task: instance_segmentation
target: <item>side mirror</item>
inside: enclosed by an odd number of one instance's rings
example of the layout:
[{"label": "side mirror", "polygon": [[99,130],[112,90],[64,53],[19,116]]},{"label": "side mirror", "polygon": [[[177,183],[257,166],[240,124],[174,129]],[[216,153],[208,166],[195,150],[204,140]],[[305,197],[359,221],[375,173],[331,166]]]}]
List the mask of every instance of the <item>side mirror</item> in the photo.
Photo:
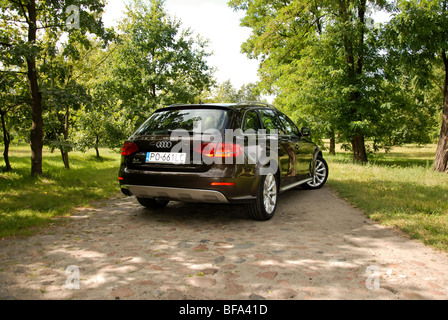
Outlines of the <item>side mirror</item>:
[{"label": "side mirror", "polygon": [[308,128],[304,127],[303,126],[301,130],[302,136],[311,136],[311,130]]}]

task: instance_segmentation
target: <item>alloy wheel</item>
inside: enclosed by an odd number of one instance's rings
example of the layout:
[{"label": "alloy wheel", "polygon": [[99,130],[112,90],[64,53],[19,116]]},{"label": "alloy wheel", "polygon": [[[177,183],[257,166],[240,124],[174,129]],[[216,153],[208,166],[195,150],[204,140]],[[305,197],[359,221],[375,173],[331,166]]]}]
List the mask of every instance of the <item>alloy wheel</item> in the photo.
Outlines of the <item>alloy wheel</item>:
[{"label": "alloy wheel", "polygon": [[312,187],[316,188],[320,186],[324,183],[325,183],[327,175],[327,168],[323,161],[319,158],[316,160],[316,164],[315,173],[313,177],[313,180],[308,182],[307,184]]},{"label": "alloy wheel", "polygon": [[273,174],[269,173],[266,177],[264,182],[263,191],[263,202],[266,213],[271,214],[272,214],[275,208],[277,199],[277,187],[276,180]]}]

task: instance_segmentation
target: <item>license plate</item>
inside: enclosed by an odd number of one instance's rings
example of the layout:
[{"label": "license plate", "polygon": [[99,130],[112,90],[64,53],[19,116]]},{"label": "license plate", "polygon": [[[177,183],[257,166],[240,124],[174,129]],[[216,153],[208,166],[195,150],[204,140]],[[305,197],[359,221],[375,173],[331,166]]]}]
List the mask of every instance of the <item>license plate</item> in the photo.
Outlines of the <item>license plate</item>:
[{"label": "license plate", "polygon": [[154,152],[147,152],[146,157],[146,163],[160,163],[181,164],[185,164],[186,154],[187,153],[176,153]]}]

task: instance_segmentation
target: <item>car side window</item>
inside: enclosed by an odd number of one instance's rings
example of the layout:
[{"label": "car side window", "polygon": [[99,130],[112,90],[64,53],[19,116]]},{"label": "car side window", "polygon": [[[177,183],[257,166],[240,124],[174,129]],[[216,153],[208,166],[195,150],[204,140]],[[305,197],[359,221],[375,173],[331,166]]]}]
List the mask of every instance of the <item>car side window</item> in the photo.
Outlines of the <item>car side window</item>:
[{"label": "car side window", "polygon": [[291,119],[284,114],[282,113],[278,113],[279,117],[283,123],[286,131],[286,134],[291,135],[298,136],[300,135],[297,127]]},{"label": "car side window", "polygon": [[264,128],[268,134],[273,130],[277,130],[278,134],[285,135],[286,133],[283,125],[279,118],[277,116],[275,112],[271,110],[260,110],[261,117]]},{"label": "car side window", "polygon": [[256,133],[261,127],[259,117],[257,112],[253,110],[245,112],[244,121],[242,129],[245,133],[248,130],[254,130]]}]

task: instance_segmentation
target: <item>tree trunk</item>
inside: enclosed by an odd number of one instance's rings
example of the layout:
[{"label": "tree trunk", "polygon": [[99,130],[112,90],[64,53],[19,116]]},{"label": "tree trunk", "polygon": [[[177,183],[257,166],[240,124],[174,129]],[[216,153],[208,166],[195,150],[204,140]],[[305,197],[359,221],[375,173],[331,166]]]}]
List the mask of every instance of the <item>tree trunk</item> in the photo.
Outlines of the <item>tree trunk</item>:
[{"label": "tree trunk", "polygon": [[65,167],[66,169],[70,169],[68,156],[68,152],[66,151],[62,148],[60,148],[61,154],[62,159]]},{"label": "tree trunk", "polygon": [[442,123],[434,162],[433,167],[434,171],[442,172],[446,171],[448,174],[448,60],[445,52],[443,52],[442,56],[445,67],[445,77],[443,93],[444,98],[443,100]]},{"label": "tree trunk", "polygon": [[100,158],[99,149],[99,137],[100,136],[96,135],[96,141],[95,145],[96,157],[99,158]]},{"label": "tree trunk", "polygon": [[332,131],[330,133],[330,148],[329,152],[331,155],[335,155],[335,133],[336,132]]},{"label": "tree trunk", "polygon": [[[68,141],[69,129],[69,108],[67,107],[66,113],[64,119],[64,126],[63,130],[64,136],[64,141],[65,143]],[[64,165],[66,169],[70,169],[69,160],[69,156],[67,148],[65,144],[64,144],[62,148],[61,149],[61,153]]]},{"label": "tree trunk", "polygon": [[10,164],[9,157],[9,150],[10,140],[10,136],[8,132],[6,127],[5,116],[5,112],[0,112],[2,127],[3,131],[4,145],[4,150],[3,154],[6,167],[6,171],[10,171],[12,168]]},{"label": "tree trunk", "polygon": [[[366,0],[360,0],[358,7],[358,19],[359,37],[356,44],[349,36],[350,31],[346,30],[347,34],[343,33],[343,41],[346,59],[347,71],[347,76],[350,83],[357,84],[359,76],[363,74],[364,48],[364,34],[365,22]],[[361,132],[357,131],[352,135],[353,158],[355,162],[367,162],[367,155],[365,145],[364,136]],[[349,99],[352,105],[350,112],[351,116],[349,121],[358,121],[363,120],[357,111],[356,106],[361,98],[360,92],[354,92]],[[348,2],[344,0],[338,0],[339,18],[342,24],[347,24],[350,20]]]},{"label": "tree trunk", "polygon": [[[366,0],[361,0],[358,7],[358,13],[359,33],[357,54],[356,63],[356,67],[355,72],[357,76],[361,76],[363,72],[364,52],[365,15],[366,9]],[[354,160],[356,162],[367,163],[367,154],[366,152],[364,134],[358,131],[352,136],[352,144]],[[359,92],[355,92],[355,101],[360,101],[360,96]],[[362,120],[361,117],[357,116],[358,120]]]},{"label": "tree trunk", "polygon": [[[33,176],[42,174],[42,160],[43,138],[42,100],[42,96],[39,90],[37,69],[36,64],[36,59],[32,54],[28,54],[26,59],[27,65],[27,74],[32,102],[32,122],[30,135],[31,157],[31,175]],[[26,6],[28,11],[29,18],[28,27],[28,44],[31,45],[35,43],[37,26],[36,25],[36,9],[35,0],[30,0]]]},{"label": "tree trunk", "polygon": [[354,161],[357,162],[366,163],[367,161],[367,155],[365,145],[364,136],[361,134],[355,134],[352,138],[352,144]]},{"label": "tree trunk", "polygon": [[[448,173],[448,137],[447,133],[443,134],[442,135],[442,131],[437,146],[435,159],[433,167],[435,171],[441,172],[445,171]],[[447,123],[445,120],[445,127],[447,127]]]}]

